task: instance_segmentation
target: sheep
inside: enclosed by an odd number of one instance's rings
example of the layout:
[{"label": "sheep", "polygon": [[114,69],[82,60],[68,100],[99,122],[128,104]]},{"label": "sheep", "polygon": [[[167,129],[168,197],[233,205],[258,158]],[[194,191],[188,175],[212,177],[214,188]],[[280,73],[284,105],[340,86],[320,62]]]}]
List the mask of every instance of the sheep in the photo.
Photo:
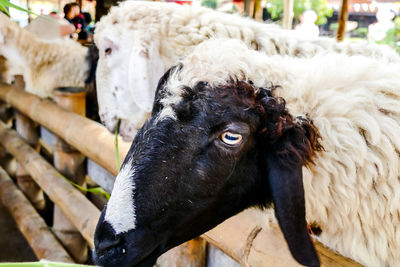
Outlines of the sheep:
[{"label": "sheep", "polygon": [[52,90],[57,87],[69,86],[84,87],[91,64],[86,58],[88,49],[73,40],[64,40],[56,42],[47,42],[37,37],[28,31],[19,27],[16,23],[12,21],[4,14],[0,12],[0,54],[5,57],[10,65],[10,70],[11,74],[23,74],[26,85],[26,91],[30,92],[43,98],[52,96]]},{"label": "sheep", "polygon": [[181,58],[191,52],[195,46],[212,37],[219,37],[240,39],[253,49],[262,51],[269,55],[282,54],[298,57],[309,57],[323,51],[333,51],[350,55],[355,54],[364,54],[384,62],[399,62],[399,55],[388,47],[358,43],[337,43],[333,40],[326,38],[320,38],[313,40],[304,39],[300,36],[295,36],[295,32],[281,30],[277,26],[259,23],[252,20],[235,15],[227,14],[201,7],[183,6],[170,3],[131,1],[123,1],[117,7],[112,7],[108,15],[103,17],[96,25],[95,36],[95,41],[100,50],[100,56],[97,72],[98,99],[101,119],[110,131],[114,131],[118,121],[122,119],[120,133],[126,140],[132,140],[137,129],[141,127],[144,121],[149,115],[157,82],[164,72]]},{"label": "sheep", "polygon": [[367,266],[398,266],[400,259],[400,109],[400,63],[390,65],[365,57],[328,53],[309,58],[296,58],[278,55],[272,56],[251,50],[239,40],[217,39],[204,42],[176,66],[167,71],[159,81],[151,116],[137,134],[118,175],[110,199],[102,213],[95,232],[95,256],[97,264],[105,266],[147,266],[165,251],[212,228],[229,217],[251,206],[265,208],[273,201],[278,221],[293,256],[303,265],[314,266],[320,265],[305,231],[304,211],[309,225],[318,225],[322,231],[317,238],[328,247]]}]

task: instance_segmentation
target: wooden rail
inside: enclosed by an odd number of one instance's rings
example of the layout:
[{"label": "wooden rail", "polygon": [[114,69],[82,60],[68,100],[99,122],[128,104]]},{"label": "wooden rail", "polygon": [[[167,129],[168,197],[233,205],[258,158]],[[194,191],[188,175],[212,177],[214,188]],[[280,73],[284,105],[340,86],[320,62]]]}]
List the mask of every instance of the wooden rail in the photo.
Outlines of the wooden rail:
[{"label": "wooden rail", "polygon": [[8,150],[25,169],[42,189],[46,192],[49,197],[62,211],[80,232],[93,248],[93,237],[98,218],[100,217],[100,211],[82,194],[78,191],[66,180],[55,169],[32,148],[21,139],[15,131],[8,129],[4,123],[0,122],[0,144]]},{"label": "wooden rail", "polygon": [[[16,222],[18,227],[28,241],[38,259],[44,259],[65,262],[74,262],[68,254],[50,231],[45,222],[21,191],[17,187],[4,170],[0,166],[0,195],[3,203],[13,217]],[[2,238],[7,238],[3,236]]]},{"label": "wooden rail", "polygon": [[[48,100],[42,100],[37,97],[7,85],[0,84],[0,99],[4,100],[35,121],[41,124],[61,137],[68,143],[112,173],[117,174],[113,142],[115,138],[102,126],[90,120],[64,110]],[[259,225],[260,220],[255,217],[252,210],[248,210],[227,220],[201,236],[205,239],[245,266],[299,266],[292,258],[287,246],[277,225],[273,223],[266,230]],[[63,207],[63,211],[67,216],[81,232],[89,243],[93,245],[93,234],[100,212],[93,206],[88,204],[88,200],[63,179],[56,179],[57,175],[54,169],[47,162],[43,162],[36,156],[26,154],[31,151],[19,142],[12,143],[19,138],[12,131],[0,126],[0,141],[17,160],[26,164],[25,168],[56,204],[62,203],[69,205]],[[318,242],[315,242],[323,266],[362,266],[346,258],[334,253]],[[121,159],[125,157],[130,145],[121,141],[119,146]],[[76,221],[80,215],[84,216]],[[48,185],[51,180],[52,186]]]}]

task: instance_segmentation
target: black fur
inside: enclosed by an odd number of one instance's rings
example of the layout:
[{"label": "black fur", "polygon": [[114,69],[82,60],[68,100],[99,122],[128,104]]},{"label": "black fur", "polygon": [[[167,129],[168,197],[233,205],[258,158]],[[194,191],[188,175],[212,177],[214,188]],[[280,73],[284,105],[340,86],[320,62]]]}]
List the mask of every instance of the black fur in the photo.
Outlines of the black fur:
[{"label": "black fur", "polygon": [[90,67],[89,68],[86,80],[85,81],[85,88],[87,92],[86,99],[87,106],[86,111],[86,116],[91,119],[95,121],[100,122],[99,111],[97,99],[96,82],[96,73],[97,65],[99,58],[99,51],[96,45],[92,42],[89,47],[86,57],[86,62],[88,62]]},{"label": "black fur", "polygon": [[[168,95],[166,84],[172,69],[161,79],[157,93],[152,116],[137,134],[127,157],[133,159],[135,171],[135,186],[134,199],[136,207],[136,228],[117,237],[109,233],[107,223],[100,218],[95,235],[97,264],[104,266],[151,266],[162,253],[209,230],[226,219],[251,206],[267,207],[273,203],[276,209],[276,215],[294,258],[302,264],[310,266],[319,266],[319,260],[307,232],[301,167],[312,159],[315,151],[319,149],[317,129],[307,120],[296,120],[288,113],[283,100],[272,95],[272,88],[267,89],[255,88],[252,84],[239,81],[231,81],[227,86],[212,88],[206,83],[200,83],[193,88],[183,88],[181,102],[173,107],[178,119],[168,118],[158,121],[157,116],[163,107],[160,100]],[[223,132],[239,133],[243,138],[243,142],[237,146],[227,145],[221,138]],[[118,246],[104,246],[103,243],[117,238],[122,240]],[[122,247],[126,250],[126,254],[117,253]]]}]

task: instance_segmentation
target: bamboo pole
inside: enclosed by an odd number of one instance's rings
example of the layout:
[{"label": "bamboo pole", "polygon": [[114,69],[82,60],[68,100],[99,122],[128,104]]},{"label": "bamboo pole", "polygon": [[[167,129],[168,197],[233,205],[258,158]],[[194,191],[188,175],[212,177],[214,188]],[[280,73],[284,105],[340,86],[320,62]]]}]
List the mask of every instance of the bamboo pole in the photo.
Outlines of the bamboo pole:
[{"label": "bamboo pole", "polygon": [[[29,175],[19,163],[17,164],[16,176],[18,185],[28,198],[33,204],[37,210],[45,210],[45,201],[43,192],[40,188]],[[36,145],[38,141],[38,130],[35,124],[31,119],[19,112],[15,110],[15,127],[17,132],[26,142],[32,146]],[[22,75],[16,75],[15,78],[15,86],[20,89],[24,91],[25,83]]]},{"label": "bamboo pole", "polygon": [[253,16],[252,14],[253,19],[257,20],[258,21],[262,21],[262,7],[261,2],[263,1],[259,0],[254,0],[253,11]]},{"label": "bamboo pole", "polygon": [[294,0],[284,0],[284,11],[283,24],[283,28],[286,29],[292,29],[293,14]]},{"label": "bamboo pole", "polygon": [[[33,204],[37,210],[44,210],[46,205],[43,192],[40,188],[20,164],[21,163],[17,163],[17,173],[16,173],[18,185],[28,198]],[[34,122],[26,116],[17,111],[16,111],[15,117],[16,129],[17,133],[29,144],[32,146],[36,145],[38,141],[38,130]]]},{"label": "bamboo pole", "polygon": [[[69,179],[80,186],[85,187],[85,157],[74,148],[65,143],[61,138],[56,136],[56,143],[54,149],[54,165],[57,170]],[[54,208],[53,227],[53,231],[73,258],[79,263],[83,263],[87,261],[88,257],[88,253],[87,244],[80,234],[78,230],[65,216],[56,204]],[[54,99],[57,104],[66,110],[73,112],[82,116],[85,116],[86,110],[86,104],[85,102],[86,94],[83,89],[66,87],[54,90]]]},{"label": "bamboo pole", "polygon": [[0,142],[7,150],[11,154],[22,164],[25,169],[45,192],[53,202],[54,202],[81,233],[90,246],[93,247],[93,240],[95,228],[101,212],[82,194],[77,190],[67,181],[45,160],[32,148],[21,139],[16,132],[6,127],[4,123],[0,122]]},{"label": "bamboo pole", "polygon": [[195,267],[206,267],[206,241],[202,238],[198,237],[184,243],[172,249],[165,253],[159,258],[157,262],[157,266],[164,267],[176,266]]},{"label": "bamboo pole", "polygon": [[73,263],[73,261],[48,228],[44,221],[32,206],[28,200],[20,190],[15,185],[6,172],[0,167],[0,194],[3,204],[8,210],[13,217],[18,227],[32,248],[38,259],[45,259],[54,261],[67,262]]},{"label": "bamboo pole", "polygon": [[[72,113],[63,110],[47,100],[41,100],[37,97],[24,92],[7,85],[0,85],[0,99],[5,100],[19,110],[57,134],[80,151],[114,174],[117,173],[115,162],[113,145],[113,136],[107,132],[105,128],[89,120]],[[247,211],[233,217],[206,233],[202,235],[203,238],[223,251],[231,257],[245,265],[249,263],[254,263],[253,267],[260,266],[265,266],[264,262],[271,262],[270,257],[277,257],[279,262],[290,262],[291,256],[286,244],[278,227],[273,227],[264,234],[264,229],[258,232],[256,223],[258,220]],[[361,266],[344,257],[334,253],[318,242],[315,243],[323,266]],[[121,158],[124,158],[129,149],[129,145],[122,141],[119,148]],[[279,248],[286,252],[277,253],[277,247],[269,245],[271,244],[281,244]],[[95,226],[99,215],[91,216],[95,222],[89,222]],[[0,130],[0,142],[3,143],[3,138]],[[248,258],[241,259],[247,255]],[[75,205],[68,205],[74,208]],[[60,127],[65,127],[64,131],[60,129],[64,129]],[[280,264],[277,266],[284,266]],[[48,115],[47,117],[42,114]]]},{"label": "bamboo pole", "polygon": [[342,0],[342,3],[340,11],[338,23],[337,38],[338,42],[343,41],[344,37],[345,30],[346,26],[346,22],[348,15],[347,7],[348,5],[348,0]]},{"label": "bamboo pole", "polygon": [[[102,125],[83,117],[65,110],[48,100],[42,99],[9,85],[0,84],[0,99],[4,100],[35,121],[48,129],[58,136],[64,139],[67,143],[76,148],[83,154],[97,163],[114,175],[118,174],[115,156],[114,135],[108,132]],[[124,141],[119,136],[119,146],[120,158],[123,159],[129,149],[130,144]]]}]

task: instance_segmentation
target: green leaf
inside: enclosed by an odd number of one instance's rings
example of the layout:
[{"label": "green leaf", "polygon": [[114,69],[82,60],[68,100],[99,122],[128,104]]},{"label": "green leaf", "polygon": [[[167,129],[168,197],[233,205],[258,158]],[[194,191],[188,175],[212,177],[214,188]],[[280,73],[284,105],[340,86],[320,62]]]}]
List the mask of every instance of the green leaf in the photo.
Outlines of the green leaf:
[{"label": "green leaf", "polygon": [[63,178],[71,184],[82,191],[86,192],[90,192],[96,194],[100,194],[104,195],[107,199],[108,201],[110,197],[110,196],[104,189],[100,187],[90,188],[86,188],[79,185],[75,183],[66,177],[59,173],[58,174],[59,176]]},{"label": "green leaf", "polygon": [[17,10],[32,14],[39,16],[39,15],[30,10],[26,9],[12,3],[7,0],[0,0],[0,5],[1,9],[7,13],[9,15],[7,11],[6,12],[6,7],[11,8],[13,8]]},{"label": "green leaf", "polygon": [[4,11],[9,17],[10,15],[8,11],[7,8],[0,3],[0,10]]}]

